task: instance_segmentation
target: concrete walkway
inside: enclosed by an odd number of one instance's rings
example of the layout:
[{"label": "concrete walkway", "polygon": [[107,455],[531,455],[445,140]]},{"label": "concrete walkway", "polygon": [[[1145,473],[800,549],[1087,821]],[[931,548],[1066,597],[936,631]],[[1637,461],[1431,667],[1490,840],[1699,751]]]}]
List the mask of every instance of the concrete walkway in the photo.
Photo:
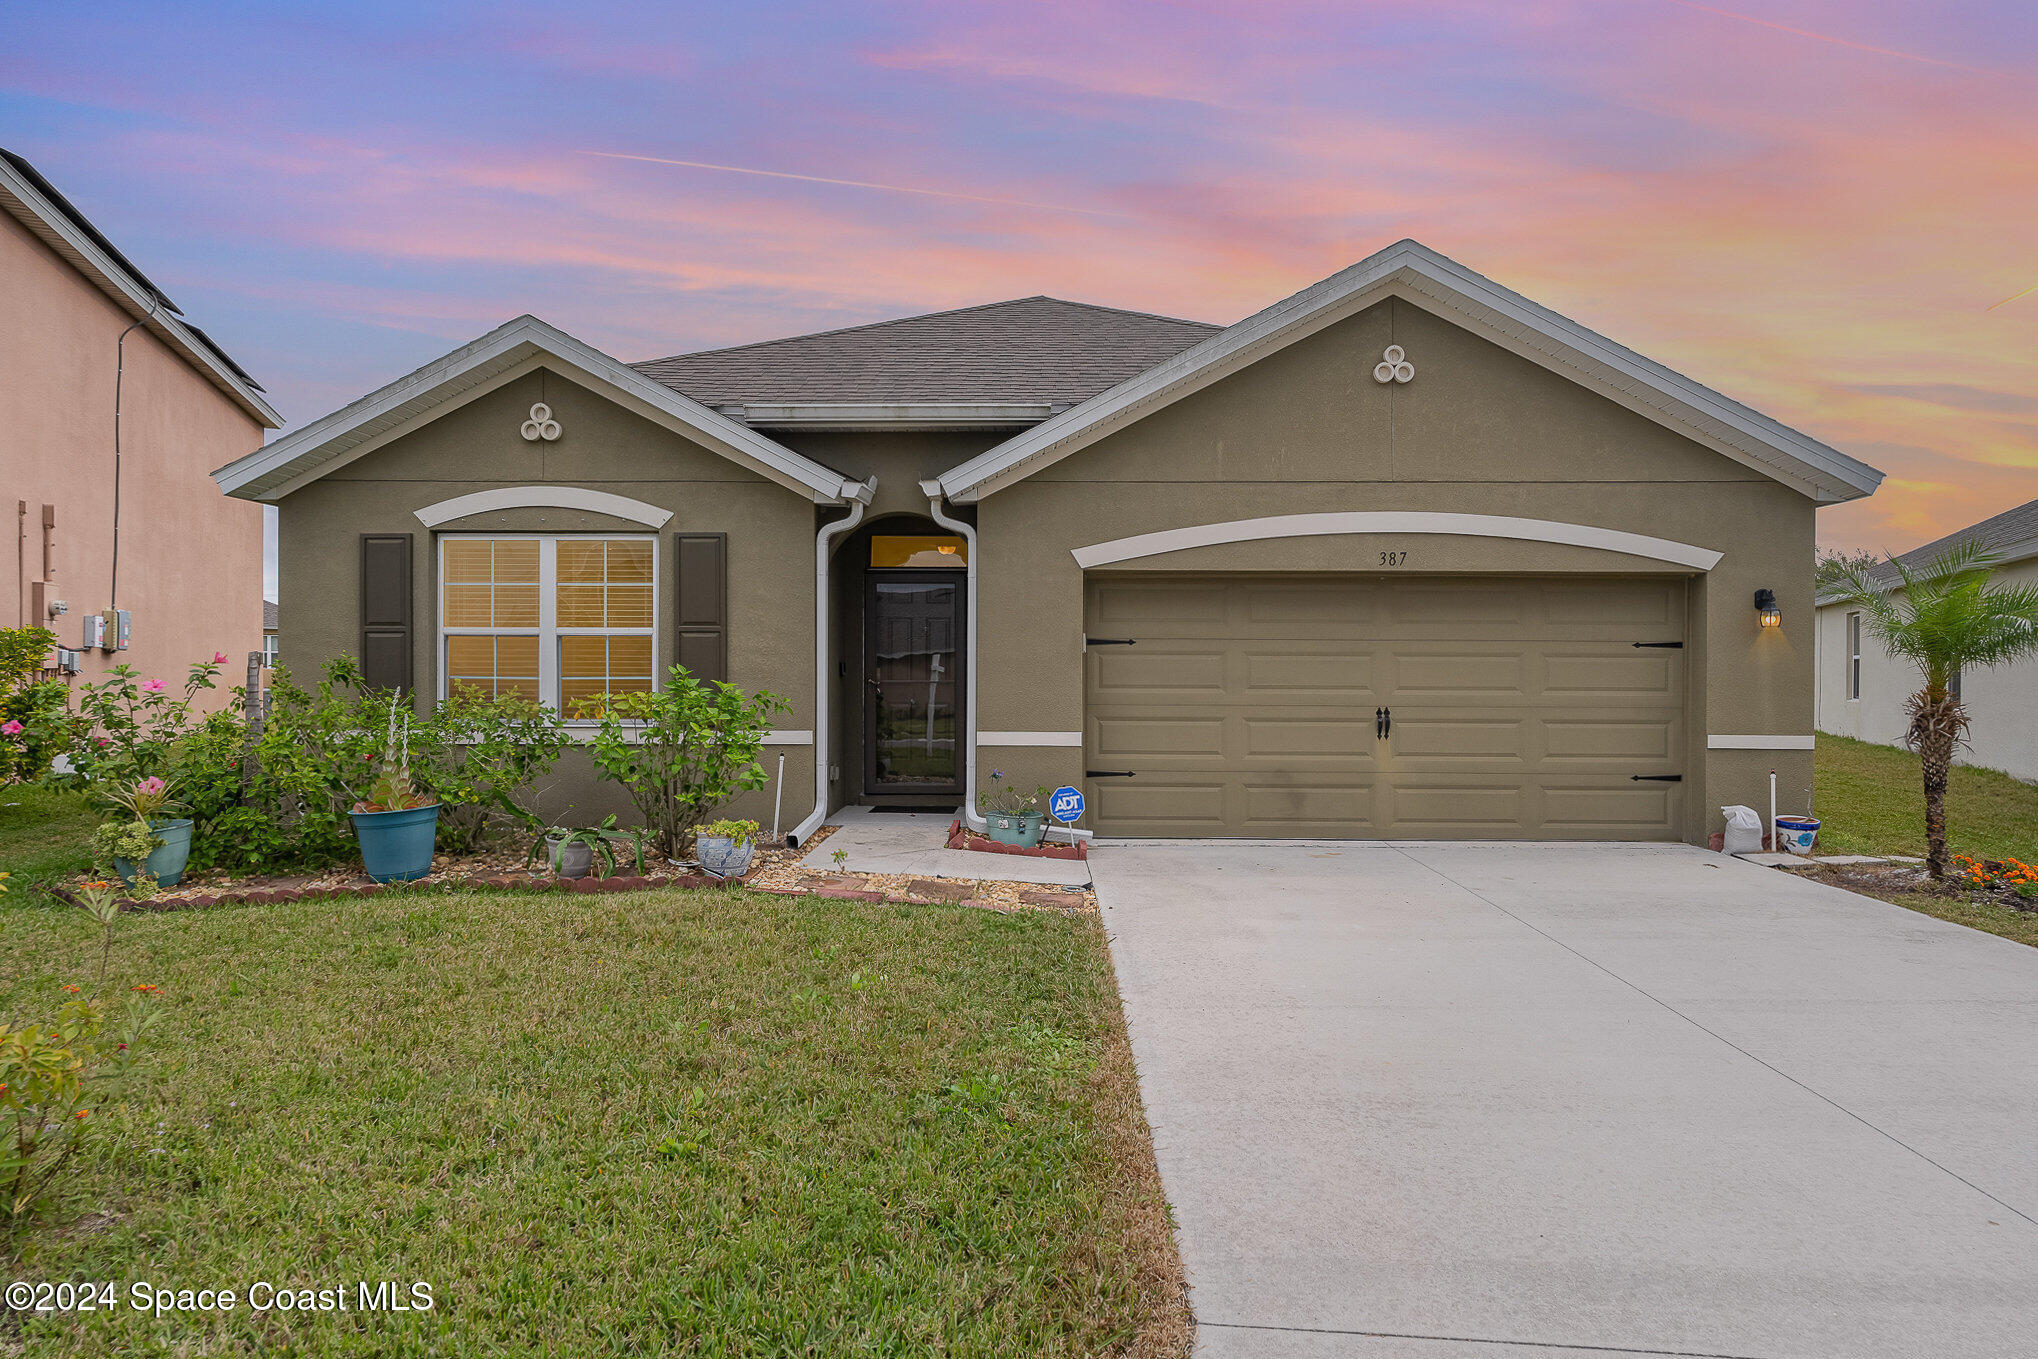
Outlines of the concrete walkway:
[{"label": "concrete walkway", "polygon": [[1254,845],[1100,845],[1092,860],[1206,1356],[1463,1359],[1692,1355],[1758,1359],[2000,1359],[2038,1354],[2038,951],[1792,876],[1681,846]]},{"label": "concrete walkway", "polygon": [[834,853],[845,852],[841,871],[952,879],[991,880],[1085,887],[1092,881],[1089,861],[1041,858],[945,848],[953,814],[877,812],[868,807],[851,806],[840,809],[828,819],[839,828],[802,858],[804,868],[823,872],[836,869]]}]

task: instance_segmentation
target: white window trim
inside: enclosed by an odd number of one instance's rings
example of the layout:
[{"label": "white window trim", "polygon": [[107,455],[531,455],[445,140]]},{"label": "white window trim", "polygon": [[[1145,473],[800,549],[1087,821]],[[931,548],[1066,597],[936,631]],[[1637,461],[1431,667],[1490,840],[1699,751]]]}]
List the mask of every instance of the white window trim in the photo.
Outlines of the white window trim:
[{"label": "white window trim", "polygon": [[1861,698],[1863,614],[1858,611],[1851,611],[1845,614],[1845,637],[1847,648],[1846,701],[1857,701]]},{"label": "white window trim", "polygon": [[[437,534],[434,583],[436,692],[441,701],[451,694],[446,639],[457,636],[538,636],[540,701],[559,712],[559,674],[558,639],[571,636],[650,636],[652,643],[651,683],[654,692],[662,689],[661,640],[659,621],[663,616],[661,552],[657,534],[464,532]],[[651,625],[647,627],[560,628],[556,622],[556,544],[561,541],[626,541],[648,541],[652,547],[652,582]],[[522,540],[539,542],[539,625],[534,628],[502,627],[449,627],[444,623],[445,545],[450,541],[492,541]],[[592,730],[600,724],[596,720],[564,718],[568,729],[578,732]]]}]

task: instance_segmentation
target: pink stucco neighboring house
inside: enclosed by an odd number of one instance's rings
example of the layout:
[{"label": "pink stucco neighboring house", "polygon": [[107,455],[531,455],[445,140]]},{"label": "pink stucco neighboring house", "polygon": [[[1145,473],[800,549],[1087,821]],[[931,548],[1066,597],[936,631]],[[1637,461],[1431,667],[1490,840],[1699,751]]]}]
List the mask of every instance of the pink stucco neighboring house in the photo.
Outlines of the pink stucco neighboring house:
[{"label": "pink stucco neighboring house", "polygon": [[[256,449],[281,421],[258,385],[26,160],[0,148],[0,496],[0,510],[16,519],[13,607],[0,612],[0,626],[48,626],[86,681],[121,663],[179,684],[190,662],[224,652],[229,682],[239,677],[248,652],[263,649],[262,508],[221,494],[207,473],[214,467]],[[116,627],[107,627],[107,647],[87,647],[87,616],[115,616],[128,615],[128,646],[115,651]]]}]

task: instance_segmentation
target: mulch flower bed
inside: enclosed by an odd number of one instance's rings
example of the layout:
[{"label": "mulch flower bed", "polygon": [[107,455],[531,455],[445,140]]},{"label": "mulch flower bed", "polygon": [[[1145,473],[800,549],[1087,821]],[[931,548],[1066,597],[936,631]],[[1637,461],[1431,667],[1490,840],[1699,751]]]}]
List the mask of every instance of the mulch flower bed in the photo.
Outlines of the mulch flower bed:
[{"label": "mulch flower bed", "polygon": [[[129,911],[162,912],[229,904],[267,904],[294,901],[373,896],[396,890],[510,890],[594,894],[660,889],[745,887],[770,894],[909,904],[948,902],[997,911],[1048,910],[1081,914],[1095,909],[1094,897],[1082,890],[1057,891],[1034,884],[991,881],[916,879],[900,875],[808,872],[801,863],[835,828],[823,827],[798,850],[761,840],[750,870],[740,877],[723,879],[681,866],[647,861],[645,873],[624,872],[610,877],[559,878],[546,863],[528,864],[524,853],[506,849],[466,855],[437,855],[430,876],[407,883],[376,884],[355,863],[299,875],[235,875],[218,869],[188,873],[176,887],[120,902]],[[75,902],[75,888],[97,878],[86,877],[51,891]]]},{"label": "mulch flower bed", "polygon": [[1069,844],[1056,844],[1045,841],[1029,847],[1006,844],[967,829],[959,818],[951,823],[946,844],[947,848],[1044,858],[1071,860],[1087,860],[1086,841],[1078,840]]}]

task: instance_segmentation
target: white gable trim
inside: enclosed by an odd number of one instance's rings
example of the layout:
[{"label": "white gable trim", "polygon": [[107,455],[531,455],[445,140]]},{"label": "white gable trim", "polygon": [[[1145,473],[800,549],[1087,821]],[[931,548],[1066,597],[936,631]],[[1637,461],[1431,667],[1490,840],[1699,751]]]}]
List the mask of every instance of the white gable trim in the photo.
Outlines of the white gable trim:
[{"label": "white gable trim", "polygon": [[1086,569],[1203,546],[1283,538],[1367,533],[1442,534],[1556,543],[1620,552],[1709,572],[1724,554],[1706,548],[1594,526],[1500,516],[1452,513],[1387,511],[1298,514],[1213,523],[1138,535],[1072,550],[1077,564]]},{"label": "white gable trim", "polygon": [[1390,296],[1409,300],[1825,504],[1869,495],[1881,481],[1882,473],[1579,325],[1410,240],[1404,240],[1220,332],[1185,352],[994,447],[941,477],[942,490],[952,501],[978,500],[1197,390]]},{"label": "white gable trim", "polygon": [[657,383],[607,355],[528,314],[518,318],[333,413],[211,474],[224,492],[244,499],[273,501],[359,457],[399,435],[535,367],[553,368],[582,382],[600,394],[780,484],[825,504],[857,496],[860,486],[734,420]]},{"label": "white gable trim", "polygon": [[452,498],[415,510],[415,517],[428,528],[473,514],[516,508],[563,508],[599,513],[660,529],[672,518],[672,512],[639,500],[598,490],[563,486],[523,486],[485,490]]}]

